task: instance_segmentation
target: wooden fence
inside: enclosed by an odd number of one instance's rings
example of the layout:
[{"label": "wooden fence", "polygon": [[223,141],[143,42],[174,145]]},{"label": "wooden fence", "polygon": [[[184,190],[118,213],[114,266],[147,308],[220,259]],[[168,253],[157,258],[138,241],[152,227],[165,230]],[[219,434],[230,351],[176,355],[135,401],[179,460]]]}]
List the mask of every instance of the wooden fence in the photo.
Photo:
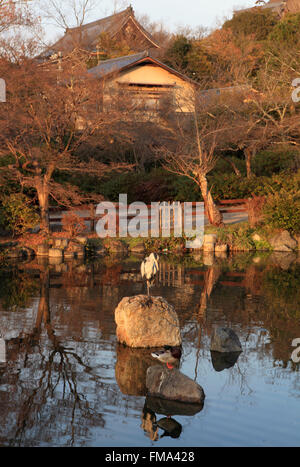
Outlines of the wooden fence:
[{"label": "wooden fence", "polygon": [[[222,200],[216,202],[222,214],[232,214],[247,213],[246,203],[247,199],[236,199],[232,200]],[[90,206],[81,206],[73,210],[83,219],[86,225],[86,232],[94,232],[97,221],[105,215],[96,215],[95,210],[92,212]],[[163,210],[166,206],[170,208],[170,229],[174,228],[175,222],[175,213],[174,206],[178,208],[180,205],[182,212],[182,219],[184,214],[184,204],[179,202],[172,203],[170,202],[163,202],[165,203],[160,203],[158,223],[159,227],[159,233],[161,233],[163,224]],[[51,230],[61,230],[61,223],[63,215],[69,211],[56,207],[50,207],[49,221]],[[147,205],[148,210],[147,217],[140,216],[141,219],[147,220],[146,224],[150,227],[154,219],[152,218],[151,205]],[[119,230],[119,224],[120,216],[118,203],[113,203],[116,210],[116,219],[117,233]],[[194,219],[196,215],[196,210],[197,202],[192,202],[192,215]],[[137,214],[129,215],[127,213],[127,219],[129,220],[135,217]],[[204,212],[206,216],[205,209]]]}]

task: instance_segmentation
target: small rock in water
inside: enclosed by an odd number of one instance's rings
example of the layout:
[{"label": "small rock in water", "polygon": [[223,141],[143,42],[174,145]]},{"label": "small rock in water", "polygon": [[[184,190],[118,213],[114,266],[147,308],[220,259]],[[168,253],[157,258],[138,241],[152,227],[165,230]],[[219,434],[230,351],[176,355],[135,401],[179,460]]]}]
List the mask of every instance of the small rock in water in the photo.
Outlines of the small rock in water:
[{"label": "small rock in water", "polygon": [[240,341],[237,335],[231,328],[225,327],[219,327],[214,329],[211,337],[211,341],[210,350],[220,352],[242,352],[242,347]]}]

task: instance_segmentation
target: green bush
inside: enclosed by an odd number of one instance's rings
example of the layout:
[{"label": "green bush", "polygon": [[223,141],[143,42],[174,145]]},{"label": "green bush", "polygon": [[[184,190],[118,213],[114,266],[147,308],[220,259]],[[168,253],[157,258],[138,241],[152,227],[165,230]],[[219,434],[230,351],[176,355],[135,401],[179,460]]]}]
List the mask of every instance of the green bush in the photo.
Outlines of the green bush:
[{"label": "green bush", "polygon": [[299,44],[300,17],[300,12],[295,14],[290,14],[285,16],[282,20],[278,22],[275,26],[270,32],[268,36],[268,39],[272,46],[291,46]]},{"label": "green bush", "polygon": [[289,191],[282,189],[282,190],[275,192],[267,197],[267,201],[263,210],[264,214],[264,220],[270,227],[288,230],[292,233],[300,233],[300,191]]},{"label": "green bush", "polygon": [[291,310],[294,317],[300,317],[300,298],[299,294],[300,278],[300,267],[297,263],[293,263],[288,270],[284,270],[281,268],[277,268],[267,269],[263,277],[263,286],[267,296],[274,300],[279,299],[282,305],[282,310],[287,310],[287,305],[292,304],[294,305]]},{"label": "green bush", "polygon": [[[159,169],[154,169],[150,172],[146,173],[138,173],[134,172],[125,174],[117,174],[101,184],[101,194],[108,200],[118,202],[120,193],[126,193],[128,196],[128,202],[139,201],[148,203],[152,201],[165,201],[172,199],[176,199],[177,187],[176,183],[179,178],[182,179],[185,177],[177,177],[161,168]],[[182,181],[183,185],[186,182]]]},{"label": "green bush", "polygon": [[261,194],[261,188],[266,182],[265,178],[261,177],[262,178],[253,177],[250,179],[243,177],[239,178],[234,174],[224,174],[214,173],[208,177],[209,183],[213,197],[217,200],[228,199],[242,199],[247,198],[252,196],[252,193]]},{"label": "green bush", "polygon": [[288,171],[283,171],[278,174],[274,174],[270,177],[264,176],[254,176],[249,179],[245,177],[237,177],[234,173],[228,174],[212,173],[208,178],[213,197],[217,200],[228,199],[242,199],[252,197],[252,195],[262,196],[277,192],[283,189],[289,191],[294,191],[299,189],[300,181],[300,169],[296,172]]},{"label": "green bush", "polygon": [[271,32],[278,22],[278,18],[272,11],[268,10],[263,10],[258,8],[253,10],[243,11],[234,15],[233,18],[225,22],[223,26],[225,28],[230,28],[234,34],[238,37],[242,35],[254,35],[256,40],[265,40]]},{"label": "green bush", "polygon": [[174,200],[184,202],[194,202],[203,200],[201,193],[197,185],[191,179],[181,176],[183,177],[176,177],[173,182],[174,192]]},{"label": "green bush", "polygon": [[297,153],[289,148],[285,149],[284,148],[280,150],[269,150],[261,151],[253,158],[252,165],[252,169],[256,176],[271,176],[278,173],[291,168],[295,165],[295,161],[297,156]]},{"label": "green bush", "polygon": [[4,196],[2,200],[2,204],[0,218],[0,222],[2,222],[3,227],[7,228],[12,231],[13,235],[17,234],[21,234],[25,233],[28,229],[36,226],[40,220],[39,216],[36,211],[31,205],[31,200],[22,193],[15,193],[8,196]]},{"label": "green bush", "polygon": [[220,244],[227,243],[232,250],[237,250],[241,251],[246,250],[255,250],[255,244],[252,238],[253,230],[247,223],[241,223],[237,226],[235,225],[231,226],[227,226],[220,228],[216,231],[217,235],[217,243]]}]

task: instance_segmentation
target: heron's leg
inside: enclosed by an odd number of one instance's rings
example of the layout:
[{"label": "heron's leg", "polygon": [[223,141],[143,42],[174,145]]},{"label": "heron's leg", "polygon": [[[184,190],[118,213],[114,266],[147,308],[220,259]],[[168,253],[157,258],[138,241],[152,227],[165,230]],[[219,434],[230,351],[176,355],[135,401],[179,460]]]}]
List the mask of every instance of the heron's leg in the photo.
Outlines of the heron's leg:
[{"label": "heron's leg", "polygon": [[149,297],[150,293],[150,285],[148,279],[147,281],[147,294]]}]

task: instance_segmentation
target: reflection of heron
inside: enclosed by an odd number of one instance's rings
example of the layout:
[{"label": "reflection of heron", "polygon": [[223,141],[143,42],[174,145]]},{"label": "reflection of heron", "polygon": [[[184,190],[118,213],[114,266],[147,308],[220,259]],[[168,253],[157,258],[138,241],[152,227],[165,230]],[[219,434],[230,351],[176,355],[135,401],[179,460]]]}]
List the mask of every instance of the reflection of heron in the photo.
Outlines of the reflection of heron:
[{"label": "reflection of heron", "polygon": [[6,343],[4,339],[3,339],[0,334],[0,363],[6,363]]},{"label": "reflection of heron", "polygon": [[169,369],[173,369],[173,364],[180,361],[181,356],[182,352],[180,347],[176,346],[172,347],[172,346],[165,345],[163,350],[159,350],[152,353],[151,354],[153,357],[166,364]]},{"label": "reflection of heron", "polygon": [[149,291],[151,283],[153,280],[156,274],[159,270],[159,266],[158,263],[159,257],[157,253],[151,253],[149,256],[144,259],[141,265],[141,275],[144,280],[144,278],[146,279],[147,287],[147,292],[148,296],[150,295]]},{"label": "reflection of heron", "polygon": [[143,429],[148,435],[151,440],[156,441],[157,441],[158,437],[158,428],[156,422],[156,417],[155,412],[154,412],[150,409],[147,407],[146,403],[145,403],[142,414],[142,424],[141,426]]}]

